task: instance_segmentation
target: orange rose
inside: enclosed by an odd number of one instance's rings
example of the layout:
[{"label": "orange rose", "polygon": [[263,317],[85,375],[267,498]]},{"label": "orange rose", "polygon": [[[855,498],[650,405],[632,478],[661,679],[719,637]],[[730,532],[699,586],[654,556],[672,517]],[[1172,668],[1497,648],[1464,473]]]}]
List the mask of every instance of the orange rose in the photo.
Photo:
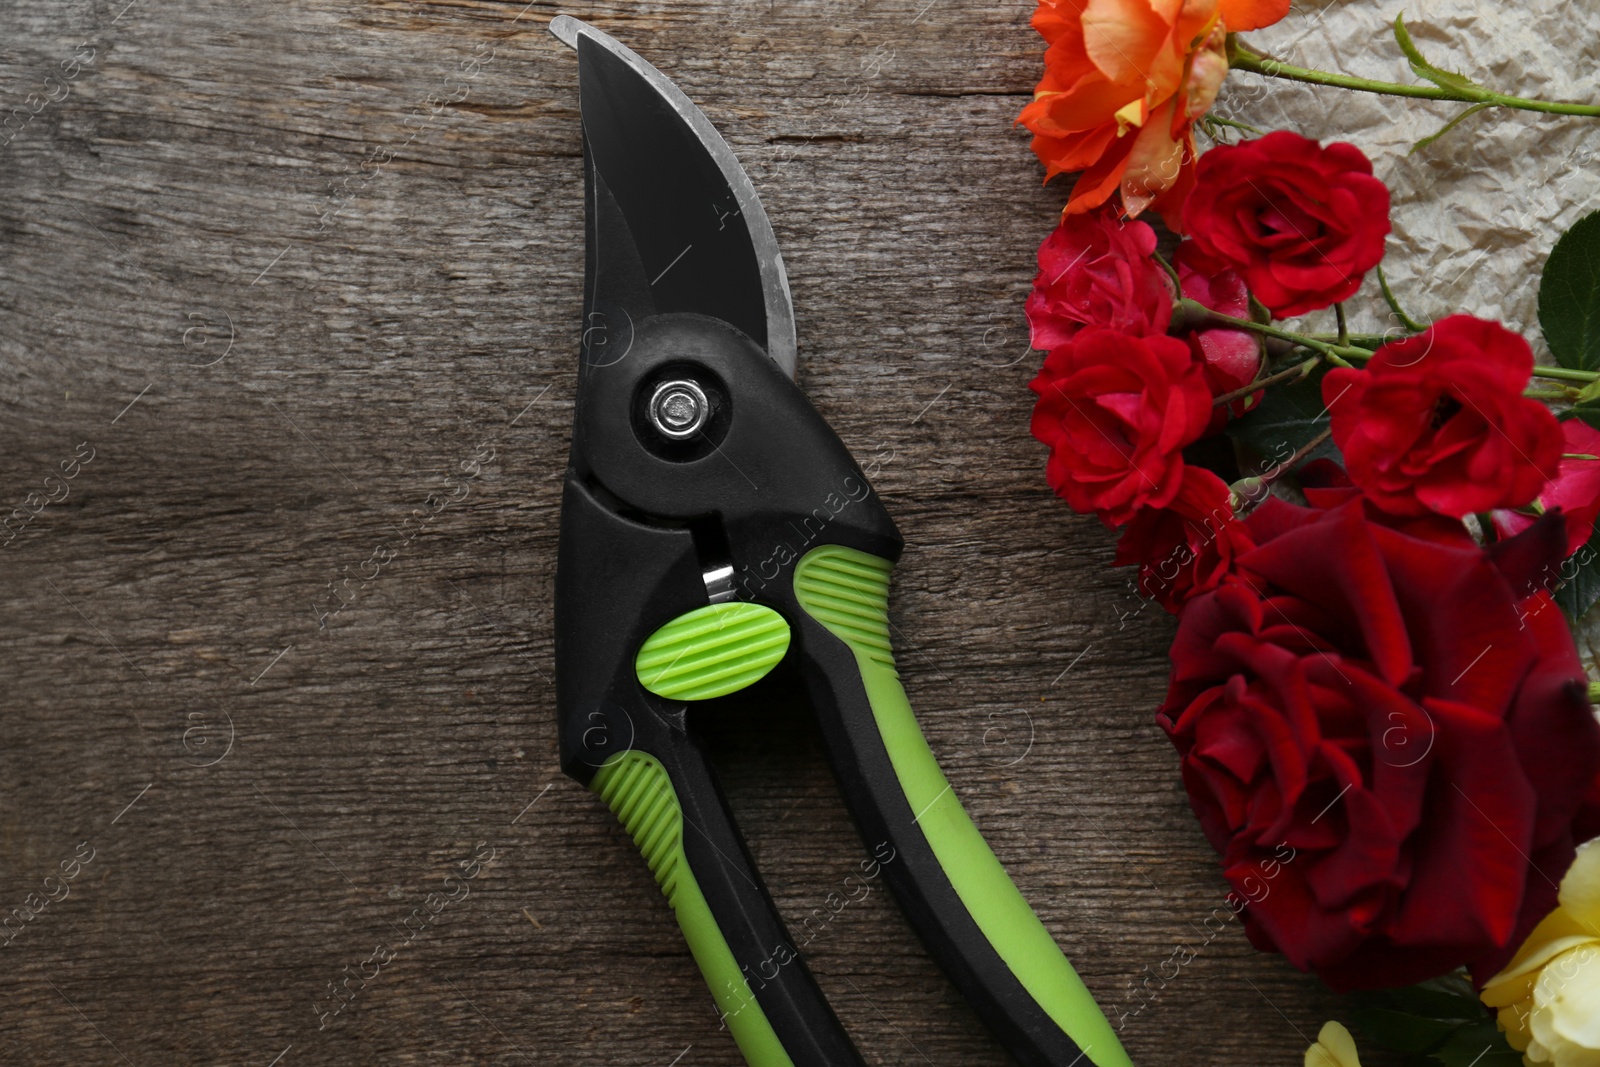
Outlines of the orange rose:
[{"label": "orange rose", "polygon": [[1181,205],[1192,182],[1196,155],[1191,124],[1210,110],[1227,70],[1226,33],[1262,28],[1283,18],[1290,0],[1041,0],[1031,22],[1048,43],[1045,74],[1018,120],[1035,134],[1032,147],[1047,168],[1046,180],[1059,173],[1081,171],[1065,212],[1084,212],[1105,203],[1120,186],[1124,210],[1132,217],[1153,206],[1176,229]]}]

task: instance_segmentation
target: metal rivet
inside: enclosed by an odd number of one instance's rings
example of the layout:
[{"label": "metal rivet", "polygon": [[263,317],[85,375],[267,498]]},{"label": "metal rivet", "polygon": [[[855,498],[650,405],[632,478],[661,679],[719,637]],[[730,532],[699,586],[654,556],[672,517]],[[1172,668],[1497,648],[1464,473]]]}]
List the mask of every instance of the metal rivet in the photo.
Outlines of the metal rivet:
[{"label": "metal rivet", "polygon": [[665,381],[656,387],[649,404],[649,417],[656,430],[669,439],[684,440],[692,437],[704,427],[710,415],[710,406],[705,393],[695,381],[683,379]]}]

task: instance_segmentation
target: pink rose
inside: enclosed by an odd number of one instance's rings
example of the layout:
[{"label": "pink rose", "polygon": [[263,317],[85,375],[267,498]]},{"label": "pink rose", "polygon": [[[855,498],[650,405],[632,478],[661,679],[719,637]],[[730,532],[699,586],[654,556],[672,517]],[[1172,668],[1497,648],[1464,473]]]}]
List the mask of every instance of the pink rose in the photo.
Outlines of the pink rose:
[{"label": "pink rose", "polygon": [[[1565,446],[1557,475],[1540,494],[1540,500],[1546,510],[1561,509],[1566,519],[1567,555],[1573,554],[1589,540],[1597,517],[1600,513],[1600,458],[1582,459],[1575,456],[1600,457],[1600,432],[1578,418],[1561,423]],[[1535,522],[1532,517],[1508,510],[1495,510],[1493,514],[1495,527],[1502,537],[1514,536]]]}]

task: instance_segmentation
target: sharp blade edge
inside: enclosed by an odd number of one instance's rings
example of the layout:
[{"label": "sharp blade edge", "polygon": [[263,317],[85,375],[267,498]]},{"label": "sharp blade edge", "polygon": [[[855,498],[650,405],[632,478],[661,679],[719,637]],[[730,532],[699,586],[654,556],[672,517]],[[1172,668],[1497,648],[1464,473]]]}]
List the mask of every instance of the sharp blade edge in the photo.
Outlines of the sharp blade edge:
[{"label": "sharp blade edge", "polygon": [[[695,310],[721,317],[749,333],[790,378],[795,377],[797,350],[793,309],[784,265],[772,227],[749,178],[725,140],[695,104],[660,71],[612,37],[570,16],[560,15],[549,24],[549,32],[584,56],[586,44],[601,51],[587,53],[605,77],[580,73],[584,91],[586,145],[594,158],[588,163],[602,173],[628,219],[656,305],[661,310]],[[702,182],[708,195],[702,203],[671,204],[679,210],[655,210],[675,175],[683,186],[692,164],[673,151],[673,134],[660,119],[669,119],[694,140],[721,180]],[[658,104],[654,109],[634,91],[639,80],[646,84]],[[741,277],[746,254],[753,262],[757,278]],[[648,159],[652,144],[673,158]],[[624,65],[636,80],[630,85],[617,64]]]}]

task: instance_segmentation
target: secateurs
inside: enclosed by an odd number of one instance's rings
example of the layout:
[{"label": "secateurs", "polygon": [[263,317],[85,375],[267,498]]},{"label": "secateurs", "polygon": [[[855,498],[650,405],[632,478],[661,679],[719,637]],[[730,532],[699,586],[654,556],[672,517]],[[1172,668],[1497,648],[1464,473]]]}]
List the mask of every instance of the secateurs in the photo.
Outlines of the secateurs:
[{"label": "secateurs", "polygon": [[565,479],[556,587],[556,659],[562,769],[600,795],[631,835],[665,894],[728,1027],[752,1067],[827,1067],[862,1063],[774,909],[727,806],[688,709],[745,691],[781,664],[803,681],[843,797],[874,854],[872,861],[935,959],[1017,1060],[1028,1067],[1130,1067],[1113,1030],[954,796],[912,714],[892,659],[887,610],[890,571],[903,540],[855,460],[794,382],[796,335],[785,270],[766,214],[736,157],[697,107],[660,72],[610,36],[563,15],[549,29],[577,51],[586,174],[586,286],[570,464]]}]

